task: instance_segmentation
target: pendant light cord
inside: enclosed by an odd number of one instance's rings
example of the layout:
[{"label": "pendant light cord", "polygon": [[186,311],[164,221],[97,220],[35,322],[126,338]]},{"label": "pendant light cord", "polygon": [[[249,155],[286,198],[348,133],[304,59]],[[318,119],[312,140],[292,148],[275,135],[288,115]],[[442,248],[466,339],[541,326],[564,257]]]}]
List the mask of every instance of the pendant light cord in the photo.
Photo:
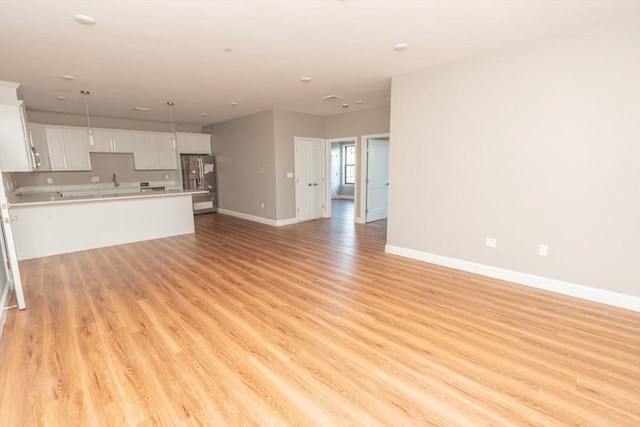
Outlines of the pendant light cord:
[{"label": "pendant light cord", "polygon": [[88,95],[89,94],[85,95],[85,108],[87,117],[88,127],[89,131],[91,131],[91,124],[89,111],[88,102],[87,95],[88,97]]},{"label": "pendant light cord", "polygon": [[88,97],[90,93],[90,92],[86,90],[82,90],[80,91],[85,97],[85,109],[87,117],[88,129],[89,142],[91,146],[94,146],[93,131],[92,133],[91,124],[89,111],[88,102]]},{"label": "pendant light cord", "polygon": [[174,129],[173,116],[172,112],[174,104],[172,101],[166,102],[169,107],[170,119],[171,133],[172,141],[175,149],[176,143],[176,139]]}]

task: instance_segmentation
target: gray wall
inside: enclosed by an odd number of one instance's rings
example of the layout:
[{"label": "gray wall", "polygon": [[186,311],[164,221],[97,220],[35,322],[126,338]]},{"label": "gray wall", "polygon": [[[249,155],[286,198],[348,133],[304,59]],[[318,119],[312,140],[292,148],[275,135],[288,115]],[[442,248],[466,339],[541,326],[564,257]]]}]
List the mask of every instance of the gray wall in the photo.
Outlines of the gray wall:
[{"label": "gray wall", "polygon": [[[282,110],[270,110],[203,127],[203,132],[212,134],[213,155],[217,156],[218,166],[218,187],[220,208],[270,219],[281,220],[295,218],[295,179],[287,178],[286,173],[295,171],[294,137],[327,138],[384,133],[389,132],[389,106],[326,117]],[[259,208],[261,200],[265,202],[265,209]],[[261,172],[263,165],[265,174],[256,175],[256,171]]]},{"label": "gray wall", "polygon": [[281,110],[274,110],[274,130],[276,173],[277,219],[288,219],[296,217],[295,206],[295,179],[287,178],[286,173],[295,171],[295,162],[294,141],[295,137],[323,138],[323,122],[322,117],[308,114]]},{"label": "gray wall", "polygon": [[[638,18],[626,20],[516,47],[393,78],[392,87],[388,243],[396,246],[565,281],[640,297],[640,43]],[[497,249],[484,247],[485,236],[499,239]],[[549,256],[538,256],[538,244],[549,244]]]},{"label": "gray wall", "polygon": [[[212,134],[212,145],[213,155],[217,157],[218,175],[218,202],[220,208],[228,210],[270,219],[276,219],[275,153],[274,132],[274,112],[269,110],[211,125],[204,128],[205,132]],[[264,202],[265,207],[261,208],[260,202]]]},{"label": "gray wall", "polygon": [[[385,106],[354,112],[345,113],[324,117],[324,137],[327,139],[334,139],[344,137],[358,137],[358,143],[362,142],[360,136],[367,135],[389,133],[390,127],[390,106]],[[360,212],[360,196],[355,201],[355,213]],[[361,165],[361,150],[357,149],[357,164]],[[356,186],[360,175],[358,168],[356,168]]]},{"label": "gray wall", "polygon": [[329,139],[376,134],[383,133],[388,133],[390,129],[390,106],[379,107],[355,112],[344,113],[323,117],[324,133],[324,138]]}]

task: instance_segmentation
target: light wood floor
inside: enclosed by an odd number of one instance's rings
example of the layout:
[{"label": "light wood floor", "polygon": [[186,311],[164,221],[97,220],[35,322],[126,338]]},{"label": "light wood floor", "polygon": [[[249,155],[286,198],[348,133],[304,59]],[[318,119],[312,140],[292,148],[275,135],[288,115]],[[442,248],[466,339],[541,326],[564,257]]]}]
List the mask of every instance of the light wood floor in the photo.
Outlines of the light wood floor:
[{"label": "light wood floor", "polygon": [[349,202],[336,202],[337,218],[275,228],[216,214],[196,217],[197,234],[26,261],[21,263],[28,307],[26,312],[11,311],[0,344],[0,426],[133,426],[137,425],[292,426],[508,426],[533,425],[640,426],[640,314],[454,271],[383,253],[386,222],[353,225]]}]

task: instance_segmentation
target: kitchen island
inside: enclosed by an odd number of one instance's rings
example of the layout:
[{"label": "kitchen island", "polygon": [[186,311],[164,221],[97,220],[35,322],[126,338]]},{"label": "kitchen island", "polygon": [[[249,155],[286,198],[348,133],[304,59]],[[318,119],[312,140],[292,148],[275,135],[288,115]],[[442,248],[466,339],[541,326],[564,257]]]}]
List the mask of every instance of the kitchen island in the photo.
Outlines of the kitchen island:
[{"label": "kitchen island", "polygon": [[9,210],[11,217],[18,259],[22,260],[128,243],[185,234],[194,233],[194,224],[192,202],[192,195],[200,192],[171,191],[101,194],[86,195],[73,197],[61,197],[59,193],[15,195],[9,198]]}]

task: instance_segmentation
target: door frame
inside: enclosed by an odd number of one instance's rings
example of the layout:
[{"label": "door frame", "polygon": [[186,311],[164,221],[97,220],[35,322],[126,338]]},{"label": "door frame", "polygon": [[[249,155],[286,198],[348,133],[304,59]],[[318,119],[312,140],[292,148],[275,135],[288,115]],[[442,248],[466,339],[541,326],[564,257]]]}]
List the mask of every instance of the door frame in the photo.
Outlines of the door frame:
[{"label": "door frame", "polygon": [[[391,144],[391,140],[390,133],[381,133],[377,134],[365,135],[361,136],[361,140],[360,159],[361,157],[360,165],[359,184],[357,185],[361,198],[358,211],[356,214],[356,223],[366,223],[367,190],[367,186],[366,179],[367,181],[368,158],[368,145],[369,139],[389,138],[389,144]],[[359,171],[357,167],[355,171]]]},{"label": "door frame", "polygon": [[3,328],[6,317],[6,304],[10,298],[10,293],[12,290],[15,294],[18,309],[22,310],[26,308],[19,268],[17,254],[15,248],[15,243],[11,226],[11,222],[13,219],[10,214],[8,202],[4,184],[4,179],[2,175],[2,171],[0,171],[0,205],[1,217],[4,224],[3,229],[0,233],[3,240],[0,249],[3,253],[3,258],[7,257],[3,262],[8,261],[7,278],[9,286],[5,290],[5,295],[0,295],[0,301],[2,301],[0,308],[0,336]]},{"label": "door frame", "polygon": [[[331,177],[331,144],[336,143],[345,142],[354,143],[357,154],[359,151],[359,144],[358,137],[352,136],[353,137],[334,138],[326,140],[325,149],[325,177]],[[324,204],[325,208],[324,213],[324,217],[331,218],[331,179],[325,179],[325,200]],[[355,166],[356,172],[356,183],[354,186],[354,204],[358,199],[358,190],[359,166],[358,157],[356,154],[356,162]]]},{"label": "door frame", "polygon": [[323,164],[320,169],[323,175],[321,178],[323,184],[319,187],[323,190],[324,194],[322,198],[323,202],[323,211],[322,217],[326,217],[327,210],[326,197],[326,181],[327,183],[326,174],[326,140],[322,138],[306,137],[300,137],[296,136],[294,139],[294,192],[295,208],[296,222],[302,222],[299,220],[298,190],[298,176],[299,166],[297,160],[297,152],[298,142],[301,140],[309,140],[319,142],[321,142],[324,153],[321,154],[321,160]]}]

